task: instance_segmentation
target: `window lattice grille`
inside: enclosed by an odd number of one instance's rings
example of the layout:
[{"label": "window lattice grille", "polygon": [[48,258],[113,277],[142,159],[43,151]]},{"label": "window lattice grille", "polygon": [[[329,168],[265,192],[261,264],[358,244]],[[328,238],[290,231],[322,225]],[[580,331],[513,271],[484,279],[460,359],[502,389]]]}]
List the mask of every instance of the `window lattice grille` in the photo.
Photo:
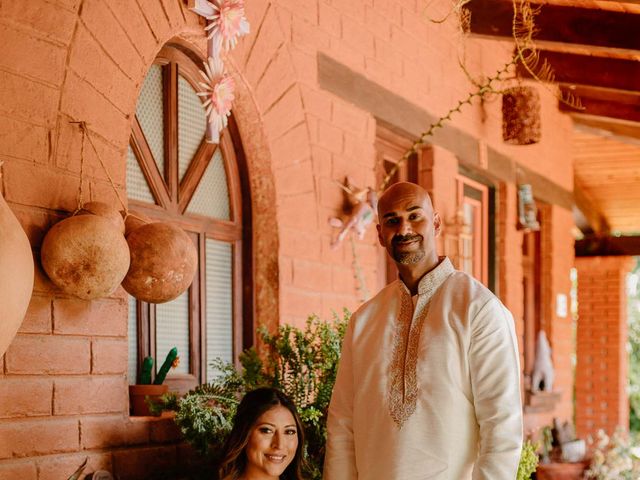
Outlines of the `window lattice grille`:
[{"label": "window lattice grille", "polygon": [[189,291],[189,289],[172,301],[165,303],[156,305],[156,373],[159,369],[171,348],[177,347],[180,360],[179,366],[175,369],[170,370],[174,373],[189,373]]},{"label": "window lattice grille", "polygon": [[197,214],[209,217],[226,220],[230,220],[230,212],[229,197],[226,174],[222,155],[219,148],[217,149],[210,162],[191,200],[187,209],[187,213]]},{"label": "window lattice grille", "polygon": [[179,182],[183,179],[185,173],[205,134],[206,126],[206,118],[205,111],[200,100],[195,91],[186,79],[178,75],[178,138]]},{"label": "window lattice grille", "polygon": [[138,119],[143,132],[160,172],[164,177],[164,117],[162,67],[158,65],[153,65],[150,69],[144,81],[139,97],[136,111],[136,115]]},{"label": "window lattice grille", "polygon": [[128,198],[137,200],[148,203],[155,204],[155,200],[150,188],[131,147],[128,147],[127,160],[126,181]]}]

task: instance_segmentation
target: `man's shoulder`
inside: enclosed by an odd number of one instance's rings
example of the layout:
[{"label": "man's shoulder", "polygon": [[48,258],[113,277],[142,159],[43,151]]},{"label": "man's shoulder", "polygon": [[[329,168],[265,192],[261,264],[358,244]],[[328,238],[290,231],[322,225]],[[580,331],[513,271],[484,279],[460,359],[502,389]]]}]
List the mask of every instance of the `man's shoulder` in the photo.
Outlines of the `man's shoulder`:
[{"label": "man's shoulder", "polygon": [[365,314],[373,309],[378,309],[381,305],[385,305],[391,296],[396,295],[400,287],[399,284],[400,280],[396,280],[388,284],[370,299],[366,301],[354,312],[354,316],[359,316]]}]

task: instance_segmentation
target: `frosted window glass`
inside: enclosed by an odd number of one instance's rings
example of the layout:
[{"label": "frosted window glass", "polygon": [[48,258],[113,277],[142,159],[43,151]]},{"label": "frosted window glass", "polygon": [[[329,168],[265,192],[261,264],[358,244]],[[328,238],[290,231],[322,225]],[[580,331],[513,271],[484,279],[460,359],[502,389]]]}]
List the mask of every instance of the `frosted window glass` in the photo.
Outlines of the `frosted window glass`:
[{"label": "frosted window glass", "polygon": [[128,148],[127,159],[126,182],[128,198],[137,200],[148,203],[155,204],[155,200],[137,160],[130,146]]},{"label": "frosted window glass", "polygon": [[217,149],[206,170],[191,200],[187,209],[187,213],[197,214],[218,219],[229,220],[230,216],[229,196],[223,158],[219,148]]},{"label": "frosted window glass", "polygon": [[207,360],[207,381],[211,381],[217,375],[217,371],[210,366],[211,361],[218,357],[230,362],[233,357],[233,314],[232,301],[233,297],[232,284],[232,248],[230,244],[214,240],[206,239],[206,326]]},{"label": "frosted window glass", "polygon": [[135,384],[137,381],[137,353],[138,349],[137,340],[137,324],[136,301],[134,297],[129,296],[128,328],[128,380],[129,384]]},{"label": "frosted window glass", "polygon": [[200,99],[188,81],[181,76],[178,76],[178,139],[179,181],[181,181],[191,161],[204,137],[206,128],[206,115]]},{"label": "frosted window glass", "polygon": [[156,305],[156,372],[159,370],[168,353],[173,347],[177,347],[180,360],[178,368],[170,370],[171,373],[189,373],[189,290],[170,302]]},{"label": "frosted window glass", "polygon": [[145,79],[141,89],[136,110],[136,114],[143,132],[160,172],[164,175],[164,121],[162,67],[158,65],[152,65]]}]

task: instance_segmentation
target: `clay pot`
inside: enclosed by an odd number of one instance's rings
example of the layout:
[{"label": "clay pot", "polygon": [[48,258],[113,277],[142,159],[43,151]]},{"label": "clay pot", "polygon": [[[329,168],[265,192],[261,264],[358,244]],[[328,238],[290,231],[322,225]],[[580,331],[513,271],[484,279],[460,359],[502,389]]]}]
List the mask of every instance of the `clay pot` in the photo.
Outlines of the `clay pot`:
[{"label": "clay pot", "polygon": [[129,385],[130,412],[132,416],[150,416],[151,414],[148,406],[145,400],[148,398],[151,402],[157,401],[161,395],[167,393],[168,389],[168,385],[163,384],[159,385],[149,384],[151,385]]},{"label": "clay pot", "polygon": [[82,215],[91,214],[103,217],[113,222],[116,227],[123,235],[125,232],[125,225],[123,217],[119,211],[108,204],[107,203],[94,201],[86,203],[83,207],[76,215]]},{"label": "clay pot", "polygon": [[127,236],[133,231],[141,226],[152,222],[152,220],[147,216],[139,212],[133,211],[129,211],[125,218],[125,236]]},{"label": "clay pot", "polygon": [[32,294],[34,278],[34,262],[30,243],[23,229],[4,199],[0,193],[0,358],[4,354],[19,328],[24,318]]},{"label": "clay pot", "polygon": [[66,219],[55,225],[46,234],[41,249],[41,259],[43,267],[52,282],[66,293],[85,299],[94,299],[107,296],[114,292],[126,274],[129,266],[129,250],[126,240],[113,221],[97,215],[78,215]]},{"label": "clay pot", "polygon": [[127,241],[131,254],[131,264],[122,285],[125,290],[137,299],[151,303],[163,303],[174,299],[184,292],[191,285],[196,271],[198,256],[195,246],[187,234],[180,228],[165,222],[159,222],[143,225],[134,230],[127,236]]}]

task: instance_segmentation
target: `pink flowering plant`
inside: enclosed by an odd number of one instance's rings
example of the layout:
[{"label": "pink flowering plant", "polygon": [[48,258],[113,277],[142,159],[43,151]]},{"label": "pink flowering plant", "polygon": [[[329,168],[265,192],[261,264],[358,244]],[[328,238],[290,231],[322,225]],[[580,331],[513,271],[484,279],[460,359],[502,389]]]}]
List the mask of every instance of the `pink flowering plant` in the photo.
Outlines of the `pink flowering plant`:
[{"label": "pink flowering plant", "polygon": [[205,90],[197,94],[206,100],[203,102],[211,129],[212,136],[211,141],[215,143],[219,143],[219,134],[227,125],[233,102],[235,85],[232,77],[225,72],[223,63],[220,58],[209,57],[207,62],[204,63],[205,71],[199,71],[204,80],[198,84]]},{"label": "pink flowering plant", "polygon": [[208,32],[208,38],[213,39],[213,44],[218,53],[221,49],[228,51],[235,47],[239,37],[243,36],[249,33],[249,24],[245,16],[244,4],[244,0],[214,0],[211,2],[206,2],[213,12],[205,17],[209,22],[205,28]]}]

